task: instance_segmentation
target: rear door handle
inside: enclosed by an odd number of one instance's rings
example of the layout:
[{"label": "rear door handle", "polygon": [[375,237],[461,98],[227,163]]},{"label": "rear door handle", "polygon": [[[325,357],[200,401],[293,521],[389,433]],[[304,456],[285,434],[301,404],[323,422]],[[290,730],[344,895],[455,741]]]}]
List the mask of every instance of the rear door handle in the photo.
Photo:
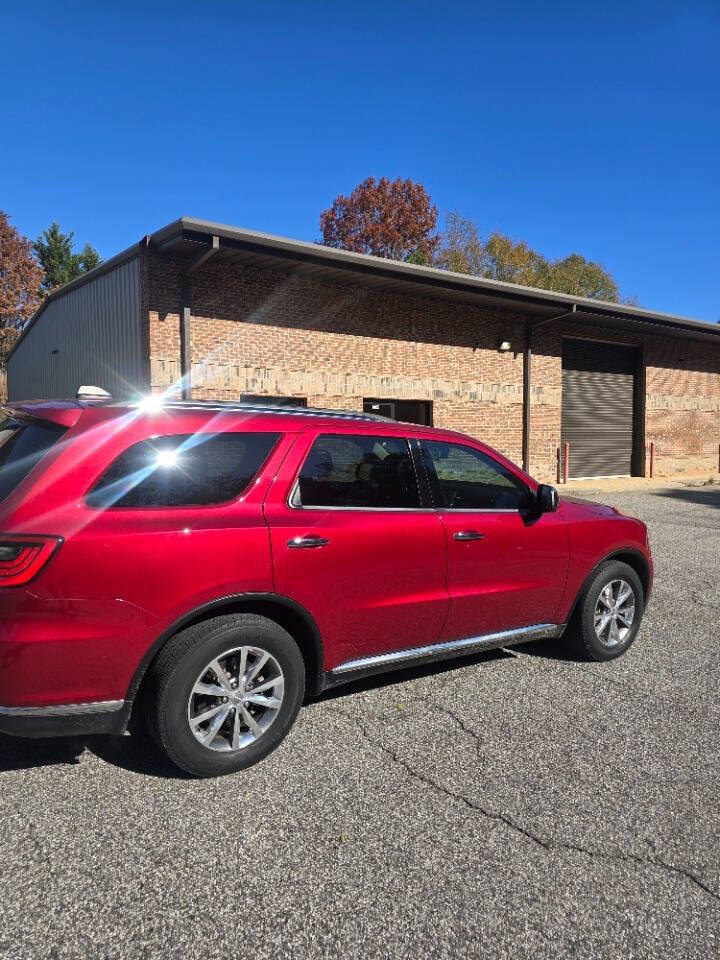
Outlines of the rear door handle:
[{"label": "rear door handle", "polygon": [[458,541],[471,541],[484,539],[484,534],[478,531],[472,530],[465,531],[458,531],[453,534],[454,539]]},{"label": "rear door handle", "polygon": [[296,536],[287,541],[287,546],[292,549],[309,548],[309,549],[322,547],[330,543],[329,538],[315,535]]}]

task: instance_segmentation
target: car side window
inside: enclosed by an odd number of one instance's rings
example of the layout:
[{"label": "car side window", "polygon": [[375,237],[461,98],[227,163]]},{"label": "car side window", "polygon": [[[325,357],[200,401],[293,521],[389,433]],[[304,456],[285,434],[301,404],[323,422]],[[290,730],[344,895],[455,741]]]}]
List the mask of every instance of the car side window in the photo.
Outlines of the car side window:
[{"label": "car side window", "polygon": [[213,434],[200,432],[195,434],[163,436],[142,441],[129,447],[110,465],[87,496],[88,505],[106,509],[116,507],[170,507],[220,504],[235,498],[250,485],[278,440],[280,434],[240,432]]},{"label": "car side window", "polygon": [[452,510],[518,510],[529,506],[531,497],[525,485],[503,466],[479,450],[462,444],[437,441],[422,441],[424,460],[438,504],[442,508]]},{"label": "car side window", "polygon": [[407,439],[402,438],[358,435],[320,435],[314,442],[301,469],[291,502],[293,506],[316,507],[373,508],[380,509],[399,508],[412,509],[421,507],[417,478]]}]

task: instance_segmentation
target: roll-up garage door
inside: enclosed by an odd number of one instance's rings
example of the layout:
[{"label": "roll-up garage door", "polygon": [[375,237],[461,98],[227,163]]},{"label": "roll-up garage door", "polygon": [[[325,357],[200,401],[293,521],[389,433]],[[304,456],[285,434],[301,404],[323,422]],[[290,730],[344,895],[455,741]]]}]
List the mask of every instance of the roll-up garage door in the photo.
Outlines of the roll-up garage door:
[{"label": "roll-up garage door", "polygon": [[634,407],[634,383],[637,360],[636,348],[598,342],[563,339],[562,354],[562,443],[569,443],[569,473],[572,478],[617,476],[632,474]]}]

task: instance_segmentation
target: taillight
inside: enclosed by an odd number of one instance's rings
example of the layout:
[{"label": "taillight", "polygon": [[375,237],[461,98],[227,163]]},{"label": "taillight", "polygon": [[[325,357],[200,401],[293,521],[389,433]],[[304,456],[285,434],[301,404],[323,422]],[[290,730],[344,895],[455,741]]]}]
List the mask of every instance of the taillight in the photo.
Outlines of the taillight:
[{"label": "taillight", "polygon": [[62,538],[51,536],[28,536],[0,534],[0,588],[22,585],[31,581],[49,561],[62,543]]}]

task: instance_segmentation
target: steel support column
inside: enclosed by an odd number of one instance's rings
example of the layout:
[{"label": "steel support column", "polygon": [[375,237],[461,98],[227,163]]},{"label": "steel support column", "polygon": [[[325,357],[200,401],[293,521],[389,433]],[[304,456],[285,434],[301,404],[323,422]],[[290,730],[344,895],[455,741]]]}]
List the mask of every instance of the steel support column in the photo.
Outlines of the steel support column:
[{"label": "steel support column", "polygon": [[533,322],[528,320],[525,325],[525,341],[523,355],[523,418],[522,441],[522,463],[523,469],[526,473],[530,473],[531,419],[532,362],[532,334],[534,330],[549,323],[567,318],[575,314],[577,307],[573,304],[572,309],[557,315],[540,319]]},{"label": "steel support column", "polygon": [[191,373],[191,334],[190,330],[191,316],[191,276],[219,250],[219,236],[212,236],[211,244],[197,257],[190,264],[183,273],[181,279],[180,337],[181,395],[183,399],[190,399],[192,390]]}]

